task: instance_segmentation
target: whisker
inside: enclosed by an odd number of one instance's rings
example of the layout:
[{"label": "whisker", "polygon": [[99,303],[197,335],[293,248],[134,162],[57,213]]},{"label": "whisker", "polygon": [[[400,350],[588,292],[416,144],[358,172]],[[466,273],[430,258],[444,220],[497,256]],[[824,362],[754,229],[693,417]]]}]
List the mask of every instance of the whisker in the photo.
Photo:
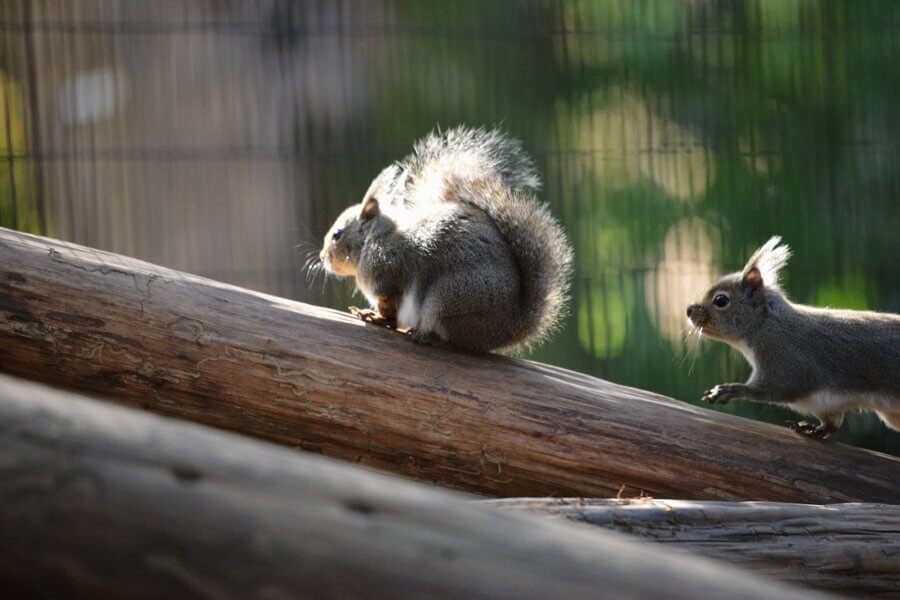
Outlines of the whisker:
[{"label": "whisker", "polygon": [[312,254],[305,260],[303,268],[308,269],[314,268],[321,264],[320,259],[317,254]]},{"label": "whisker", "polygon": [[[690,356],[692,359],[688,371],[688,375],[692,374],[693,370],[699,350],[699,345],[701,333],[700,328],[689,322],[682,331],[682,342],[681,347],[682,359],[680,365],[682,369]],[[697,337],[697,343],[695,344],[692,339],[696,333]]]},{"label": "whisker", "polygon": [[314,261],[310,266],[307,272],[307,283],[311,288],[315,283],[316,277],[321,273],[325,272],[323,264],[319,261]]},{"label": "whisker", "polygon": [[304,238],[309,239],[313,239],[314,237],[311,232],[307,224],[302,221],[298,222],[299,227],[289,228],[294,231],[301,231]]},{"label": "whisker", "polygon": [[700,328],[696,326],[692,328],[691,334],[696,334],[697,340],[696,344],[693,349],[693,358],[690,366],[688,372],[688,376],[692,375],[696,362],[699,352],[700,344],[702,340],[702,332]]},{"label": "whisker", "polygon": [[294,249],[300,249],[302,248],[307,249],[307,252],[314,252],[318,250],[318,245],[311,242],[303,240],[294,245]]},{"label": "whisker", "polygon": [[683,366],[686,355],[687,346],[688,338],[690,334],[689,330],[691,325],[687,325],[680,331],[680,335],[682,340],[679,348],[675,351],[673,355],[672,362],[676,361],[680,355],[684,354],[685,358],[682,359],[681,366]]}]

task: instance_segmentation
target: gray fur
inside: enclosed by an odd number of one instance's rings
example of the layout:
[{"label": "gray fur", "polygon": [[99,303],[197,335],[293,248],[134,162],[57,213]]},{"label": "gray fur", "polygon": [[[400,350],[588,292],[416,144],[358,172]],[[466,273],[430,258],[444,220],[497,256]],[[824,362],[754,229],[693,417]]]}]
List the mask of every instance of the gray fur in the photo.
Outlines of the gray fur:
[{"label": "gray fur", "polygon": [[[800,432],[823,437],[840,427],[845,410],[874,409],[889,427],[900,430],[900,315],[862,311],[822,309],[792,303],[777,285],[778,272],[786,263],[790,253],[788,247],[779,244],[780,238],[774,237],[757,251],[742,271],[722,277],[708,291],[701,302],[688,307],[689,318],[705,335],[730,344],[744,353],[753,366],[751,377],[745,384],[722,384],[704,394],[704,400],[723,404],[734,398],[789,404],[798,410],[815,414],[823,423],[819,428],[797,423],[793,427]],[[725,308],[717,307],[713,301],[721,293],[731,299]]]},{"label": "gray fur", "polygon": [[[531,161],[518,143],[499,132],[459,128],[430,135],[415,145],[414,153],[382,171],[369,189],[362,204],[347,209],[326,236],[321,258],[333,273],[356,276],[358,286],[389,325],[404,327],[403,314],[417,315],[410,335],[417,341],[450,346],[476,352],[500,349],[524,349],[542,340],[557,324],[565,305],[572,258],[570,247],[558,223],[532,193],[541,186]],[[364,204],[375,197],[381,212],[373,220],[360,218]],[[416,310],[401,311],[404,299]],[[343,232],[340,240],[332,239],[337,229]]]},{"label": "gray fur", "polygon": [[433,132],[415,144],[413,154],[398,163],[399,167],[413,173],[421,172],[429,162],[444,160],[448,154],[464,152],[476,153],[499,175],[503,184],[511,190],[521,192],[538,192],[542,185],[533,162],[523,149],[521,143],[497,129],[491,130],[457,127],[444,132]]}]

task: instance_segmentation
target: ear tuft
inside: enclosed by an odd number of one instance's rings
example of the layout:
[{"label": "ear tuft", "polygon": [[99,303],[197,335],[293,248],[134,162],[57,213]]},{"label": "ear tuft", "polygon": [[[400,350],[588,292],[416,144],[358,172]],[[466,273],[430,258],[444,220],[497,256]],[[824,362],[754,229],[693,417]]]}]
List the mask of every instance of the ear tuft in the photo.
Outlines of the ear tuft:
[{"label": "ear tuft", "polygon": [[378,216],[380,213],[379,201],[373,196],[364,202],[360,217],[361,221],[367,221]]},{"label": "ear tuft", "polygon": [[771,287],[777,287],[779,271],[786,265],[791,255],[790,248],[786,245],[780,245],[781,241],[780,236],[773,236],[754,253],[744,268],[742,280],[746,284],[754,288],[759,287],[764,283]]}]

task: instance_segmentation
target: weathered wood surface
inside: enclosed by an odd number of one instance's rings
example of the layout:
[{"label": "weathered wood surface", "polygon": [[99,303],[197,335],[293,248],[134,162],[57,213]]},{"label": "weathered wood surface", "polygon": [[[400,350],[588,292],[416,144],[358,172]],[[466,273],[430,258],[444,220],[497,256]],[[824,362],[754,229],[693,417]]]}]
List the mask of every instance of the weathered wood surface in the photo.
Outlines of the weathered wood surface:
[{"label": "weathered wood surface", "polygon": [[647,499],[629,500],[519,498],[479,502],[497,508],[510,509],[566,519],[624,533],[730,563],[780,581],[851,595],[874,597],[900,597],[900,505],[855,503],[812,505],[765,502],[737,502],[661,500]]},{"label": "weathered wood surface", "polygon": [[80,246],[0,229],[0,371],[101,394],[130,404],[459,489],[502,496],[613,496],[621,485],[662,498],[755,499],[814,503],[844,501],[897,502],[900,497],[900,459],[839,444],[805,439],[786,429],[727,415],[547,365],[499,357],[472,356],[416,345],[396,332],[365,325],[344,314],[257,293]]},{"label": "weathered wood surface", "polygon": [[473,505],[464,496],[188,423],[167,419],[0,376],[0,579],[7,597],[62,596],[293,598],[594,598],[601,594],[613,598],[696,598],[702,595],[745,599],[802,598],[807,594],[785,588],[729,566],[648,547],[614,533],[582,530],[564,523],[542,522]]}]

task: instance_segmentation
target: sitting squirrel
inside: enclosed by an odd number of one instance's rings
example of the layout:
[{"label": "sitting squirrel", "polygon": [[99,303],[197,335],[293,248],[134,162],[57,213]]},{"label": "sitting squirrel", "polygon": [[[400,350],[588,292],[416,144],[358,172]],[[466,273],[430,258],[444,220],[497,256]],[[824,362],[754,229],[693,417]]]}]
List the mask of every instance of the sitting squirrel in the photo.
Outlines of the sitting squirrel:
[{"label": "sitting squirrel", "polygon": [[556,326],[566,300],[573,253],[559,224],[534,195],[541,185],[533,164],[516,141],[495,130],[456,128],[441,134],[431,134],[415,145],[413,154],[383,170],[372,183],[362,202],[343,211],[326,235],[320,257],[326,271],[341,276],[352,276],[374,310],[350,309],[363,320],[407,331],[414,341],[476,352],[527,348],[542,340]]},{"label": "sitting squirrel", "polygon": [[708,291],[701,302],[687,307],[688,319],[705,335],[726,342],[741,352],[754,368],[746,384],[732,383],[721,384],[704,393],[703,399],[711,403],[725,404],[735,398],[775,403],[785,403],[798,412],[814,414],[822,423],[818,426],[804,422],[789,422],[792,430],[823,439],[838,429],[847,410],[872,409],[891,429],[900,430],[900,315],[873,312],[821,309],[792,303],[778,286],[778,274],[790,256],[790,249],[776,235],[756,251],[742,271],[722,277]]}]

